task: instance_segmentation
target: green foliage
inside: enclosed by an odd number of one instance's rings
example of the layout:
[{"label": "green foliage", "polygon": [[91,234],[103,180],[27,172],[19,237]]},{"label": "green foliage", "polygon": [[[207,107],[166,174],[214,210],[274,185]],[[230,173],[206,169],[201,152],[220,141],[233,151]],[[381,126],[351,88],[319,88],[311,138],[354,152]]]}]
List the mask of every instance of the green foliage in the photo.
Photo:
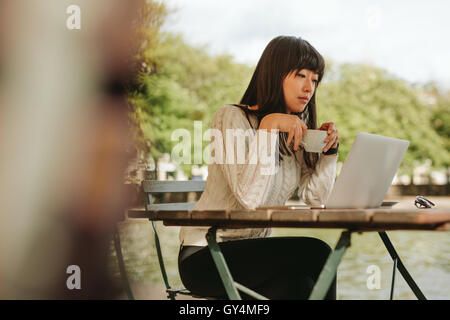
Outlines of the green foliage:
[{"label": "green foliage", "polygon": [[[446,143],[445,147],[447,151],[450,150],[450,91],[445,95],[437,95],[437,101],[436,106],[432,114],[431,119],[431,124],[435,130],[439,135],[445,139]],[[447,159],[447,166],[449,166],[450,159]]]},{"label": "green foliage", "polygon": [[[148,1],[149,7],[142,14],[141,19],[147,27],[142,29],[140,34],[145,40],[138,57],[144,62],[139,79],[140,89],[130,93],[129,100],[134,107],[129,117],[135,125],[136,146],[157,159],[164,153],[170,153],[177,141],[172,141],[171,136],[174,130],[181,128],[188,130],[193,138],[194,120],[202,121],[203,132],[209,128],[211,118],[217,108],[227,103],[238,103],[250,80],[254,67],[236,63],[230,55],[213,56],[207,53],[207,48],[188,45],[179,34],[161,33],[160,28],[168,12],[163,3]],[[340,162],[345,159],[356,135],[361,131],[409,140],[410,146],[402,163],[401,172],[411,173],[414,166],[427,159],[431,159],[434,167],[450,167],[450,94],[442,95],[433,85],[414,87],[406,81],[394,77],[383,69],[361,64],[346,64],[338,65],[328,61],[324,80],[318,89],[317,100],[319,124],[328,121],[334,121],[338,129],[340,138]],[[423,94],[433,98],[437,101],[434,105],[423,100]],[[183,166],[187,173],[191,166]],[[194,158],[193,146],[190,157]],[[208,142],[203,142],[204,148]]]},{"label": "green foliage", "polygon": [[[327,71],[328,73],[317,93],[317,99],[319,124],[326,121],[334,121],[339,131],[340,141],[340,161],[344,160],[358,132],[362,131],[409,140],[410,146],[402,163],[401,171],[411,173],[414,166],[428,158],[432,160],[435,167],[441,167],[450,165],[449,160],[448,137],[432,126],[433,119],[439,119],[445,124],[445,117],[448,117],[448,104],[446,111],[436,111],[419,99],[418,91],[405,81],[396,78],[390,75],[384,70],[370,66],[359,64],[344,64]],[[443,124],[442,131],[449,130]],[[438,120],[433,123],[440,124]]]},{"label": "green foliage", "polygon": [[[151,146],[149,151],[151,156],[156,159],[160,157],[162,153],[171,153],[172,149],[178,141],[171,141],[172,132],[177,129],[185,129],[189,131],[193,140],[194,134],[194,120],[202,121],[202,133],[209,128],[211,118],[217,108],[226,103],[238,103],[251,75],[250,67],[234,62],[232,57],[226,55],[212,56],[207,54],[205,48],[197,48],[187,45],[179,35],[167,33],[160,34],[158,47],[152,49],[154,72],[142,73],[139,80],[141,87],[139,91],[130,93],[129,101],[136,107],[132,115],[139,124],[141,133],[139,137],[140,145],[145,145],[142,141],[149,141]],[[190,167],[184,166],[185,171],[189,171]],[[194,147],[191,156],[194,160]],[[204,142],[205,146],[210,142]]]}]

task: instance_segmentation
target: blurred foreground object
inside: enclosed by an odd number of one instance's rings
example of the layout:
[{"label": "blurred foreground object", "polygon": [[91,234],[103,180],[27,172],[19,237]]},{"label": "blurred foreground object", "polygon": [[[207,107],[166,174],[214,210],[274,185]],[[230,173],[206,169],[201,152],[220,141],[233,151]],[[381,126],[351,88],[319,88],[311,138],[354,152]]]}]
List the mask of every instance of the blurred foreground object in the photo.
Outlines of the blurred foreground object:
[{"label": "blurred foreground object", "polygon": [[[133,72],[129,63],[132,44],[132,22],[142,1],[101,0],[93,1],[75,1],[81,12],[81,30],[67,29],[66,22],[70,15],[65,11],[74,1],[58,0],[7,0],[0,2],[0,225],[0,299],[92,299],[113,298],[118,294],[112,290],[107,267],[109,249],[114,227],[123,214],[127,201],[123,186],[123,174],[130,156],[131,140],[128,130],[126,100],[119,87],[131,77]],[[79,266],[81,289],[69,289],[67,283],[73,272],[69,266]]]}]

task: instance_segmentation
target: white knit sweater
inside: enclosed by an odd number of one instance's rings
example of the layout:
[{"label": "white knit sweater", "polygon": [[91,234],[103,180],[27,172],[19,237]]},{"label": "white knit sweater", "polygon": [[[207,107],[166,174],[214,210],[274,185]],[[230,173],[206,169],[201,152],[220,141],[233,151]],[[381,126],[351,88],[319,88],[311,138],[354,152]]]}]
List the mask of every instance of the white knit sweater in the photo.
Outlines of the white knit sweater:
[{"label": "white knit sweater", "polygon": [[[314,172],[306,167],[303,158],[303,149],[299,148],[296,153],[301,164],[292,156],[285,156],[275,173],[270,175],[264,174],[262,169],[264,165],[260,161],[250,162],[245,158],[246,163],[240,164],[237,160],[238,155],[234,151],[235,164],[219,164],[213,163],[208,165],[208,176],[205,189],[193,210],[254,209],[259,206],[282,206],[293,194],[296,188],[299,187],[299,198],[309,205],[319,205],[325,203],[333,187],[335,178],[337,155],[321,155]],[[223,159],[227,156],[225,147],[227,142],[226,129],[242,129],[247,130],[252,129],[243,110],[236,106],[226,105],[217,110],[212,119],[211,128],[221,130],[223,141]],[[271,232],[271,228],[249,228],[245,229],[217,229],[217,242],[248,238],[267,237]],[[184,245],[207,246],[206,237],[208,227],[181,227],[179,235],[180,241]],[[249,155],[260,152],[257,141],[261,134],[261,130],[254,130],[252,136],[245,142],[245,152]],[[256,116],[248,115],[254,129],[259,125]],[[278,136],[275,134],[269,134],[273,138]]]}]

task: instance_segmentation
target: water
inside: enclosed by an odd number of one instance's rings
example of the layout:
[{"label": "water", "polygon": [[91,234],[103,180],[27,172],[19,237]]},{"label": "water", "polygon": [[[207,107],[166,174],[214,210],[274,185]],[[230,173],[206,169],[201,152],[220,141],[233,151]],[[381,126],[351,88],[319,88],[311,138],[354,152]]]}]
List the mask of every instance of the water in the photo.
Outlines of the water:
[{"label": "water", "polygon": [[[346,252],[338,269],[337,286],[337,298],[345,300],[350,299],[354,300],[361,299],[380,300],[389,299],[393,268],[393,263],[377,232],[368,232],[361,234],[352,234],[351,245]],[[392,231],[387,232],[402,261],[422,291],[428,299],[450,299],[450,232],[414,231]],[[134,283],[146,283],[163,284],[156,252],[154,245],[154,234],[150,221],[143,219],[134,219],[124,222],[119,226],[121,237],[124,257],[130,281]],[[158,221],[157,226],[170,284],[174,286],[182,286],[178,273],[177,264],[177,257],[179,246],[178,233],[179,227],[165,227]],[[342,230],[334,229],[298,229],[274,228],[271,236],[306,236],[319,238],[334,248]],[[413,293],[397,270],[395,284],[394,299],[416,299]],[[368,289],[367,280],[374,274],[367,271],[370,266],[377,266],[380,271],[380,288]],[[109,268],[113,276],[118,279],[118,271],[114,249]]]}]

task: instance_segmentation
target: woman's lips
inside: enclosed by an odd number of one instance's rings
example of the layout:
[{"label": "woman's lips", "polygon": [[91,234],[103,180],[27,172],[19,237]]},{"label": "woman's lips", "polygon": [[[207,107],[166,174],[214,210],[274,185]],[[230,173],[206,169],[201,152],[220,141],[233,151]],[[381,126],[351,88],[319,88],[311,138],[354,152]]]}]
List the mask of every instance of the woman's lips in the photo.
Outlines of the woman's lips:
[{"label": "woman's lips", "polygon": [[304,103],[307,103],[308,101],[308,99],[307,98],[303,98],[299,97],[298,99]]}]

